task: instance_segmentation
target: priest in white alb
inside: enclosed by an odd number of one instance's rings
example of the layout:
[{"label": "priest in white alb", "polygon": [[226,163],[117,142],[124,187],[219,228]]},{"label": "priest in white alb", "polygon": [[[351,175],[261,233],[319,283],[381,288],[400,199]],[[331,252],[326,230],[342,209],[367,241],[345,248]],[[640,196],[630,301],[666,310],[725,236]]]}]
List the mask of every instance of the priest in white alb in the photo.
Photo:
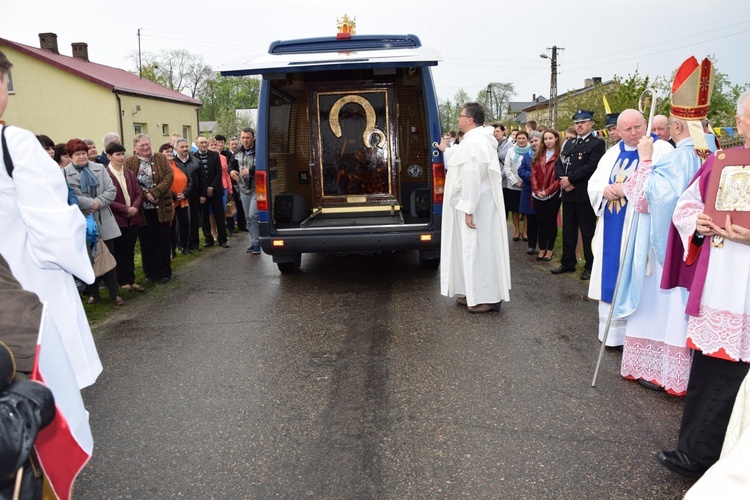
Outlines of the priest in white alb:
[{"label": "priest in white alb", "polygon": [[459,144],[447,149],[448,141],[444,139],[439,148],[445,152],[447,169],[444,194],[441,239],[441,294],[450,297],[458,295],[457,302],[467,306],[470,312],[479,313],[499,310],[501,303],[509,300],[511,286],[507,228],[505,220],[505,210],[501,187],[501,170],[496,151],[497,142],[492,133],[492,127],[483,127],[484,113],[482,106],[476,103],[464,104],[459,116],[459,128],[465,135]]}]

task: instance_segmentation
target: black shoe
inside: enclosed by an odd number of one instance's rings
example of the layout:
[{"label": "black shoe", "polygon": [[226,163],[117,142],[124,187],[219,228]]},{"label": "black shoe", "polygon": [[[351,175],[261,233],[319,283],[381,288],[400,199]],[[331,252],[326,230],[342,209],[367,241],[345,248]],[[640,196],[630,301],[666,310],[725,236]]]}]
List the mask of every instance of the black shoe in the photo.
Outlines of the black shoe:
[{"label": "black shoe", "polygon": [[530,255],[536,253],[536,249],[534,248],[528,248],[526,253]]},{"label": "black shoe", "polygon": [[166,276],[159,279],[159,283],[163,284],[169,282],[171,278],[170,276]]},{"label": "black shoe", "polygon": [[191,251],[190,250],[186,248],[181,251],[182,254],[188,256],[186,255],[191,255]]},{"label": "black shoe", "polygon": [[663,387],[657,384],[647,380],[643,379],[638,379],[638,383],[644,387],[648,388],[648,389],[660,392],[661,392],[665,391]]},{"label": "black shoe", "polygon": [[703,475],[708,468],[694,461],[681,451],[676,449],[672,450],[661,451],[657,454],[657,458],[661,464],[673,471],[688,477],[697,477]]},{"label": "black shoe", "polygon": [[214,242],[205,242],[203,245],[203,247],[209,248],[207,247],[212,247],[214,246]]},{"label": "black shoe", "polygon": [[575,268],[568,267],[563,265],[560,265],[560,266],[549,271],[553,274],[557,274],[570,273],[575,272]]},{"label": "black shoe", "polygon": [[589,269],[584,269],[584,270],[581,275],[581,280],[589,280],[591,276],[591,270]]},{"label": "black shoe", "polygon": [[229,248],[229,245],[225,242],[223,242],[219,244],[220,247],[225,248]]}]

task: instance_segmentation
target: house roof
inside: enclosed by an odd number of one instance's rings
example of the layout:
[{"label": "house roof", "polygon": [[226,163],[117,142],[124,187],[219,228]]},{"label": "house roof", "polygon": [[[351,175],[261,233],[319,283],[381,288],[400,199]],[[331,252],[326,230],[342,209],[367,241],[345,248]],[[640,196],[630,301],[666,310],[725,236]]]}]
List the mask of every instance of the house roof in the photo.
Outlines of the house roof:
[{"label": "house roof", "polygon": [[121,69],[87,61],[74,57],[56,54],[48,50],[22,44],[0,38],[0,44],[12,48],[29,56],[87,80],[93,83],[112,90],[113,92],[147,97],[200,106],[200,101],[146,79]]},{"label": "house roof", "polygon": [[544,103],[548,102],[548,99],[540,95],[535,97],[535,99],[531,101],[521,102],[509,102],[508,106],[509,112],[514,113],[519,113],[526,108],[532,105],[544,102]]}]

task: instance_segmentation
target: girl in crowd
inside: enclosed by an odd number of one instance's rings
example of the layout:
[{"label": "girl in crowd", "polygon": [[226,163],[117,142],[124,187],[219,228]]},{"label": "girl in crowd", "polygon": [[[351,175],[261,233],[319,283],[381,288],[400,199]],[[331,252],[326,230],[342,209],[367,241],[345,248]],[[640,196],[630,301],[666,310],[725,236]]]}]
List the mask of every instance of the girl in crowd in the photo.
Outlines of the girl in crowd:
[{"label": "girl in crowd", "polygon": [[[506,211],[506,220],[509,212],[512,213],[512,217],[514,228],[514,232],[513,241],[517,241],[521,238],[519,206],[522,183],[522,179],[518,176],[518,169],[521,164],[523,156],[531,149],[528,143],[528,134],[524,131],[518,131],[516,137],[516,143],[512,149],[508,151],[506,155],[502,173],[503,183],[503,194]],[[527,240],[527,234],[524,234],[522,239]]]},{"label": "girl in crowd", "polygon": [[[89,146],[80,139],[71,139],[66,145],[66,152],[71,162],[65,169],[66,176],[68,183],[76,193],[79,207],[84,214],[93,213],[99,229],[100,238],[111,254],[114,249],[114,239],[122,235],[110,207],[117,193],[115,186],[103,165],[89,161],[88,156]],[[111,297],[115,305],[121,306],[124,302],[120,295],[115,267],[102,275],[107,285]],[[98,283],[96,279],[89,287],[90,296],[88,300],[88,304],[96,304],[100,302],[100,296]]]},{"label": "girl in crowd", "polygon": [[559,156],[561,145],[561,140],[558,132],[553,129],[549,129],[543,133],[543,141],[544,147],[539,147],[532,160],[532,170],[531,181],[532,195],[537,221],[539,253],[536,260],[551,261],[557,234],[557,217],[561,201],[559,190],[559,180],[555,174],[555,164]]},{"label": "girl in crowd", "polygon": [[116,271],[118,281],[123,289],[141,292],[145,289],[135,282],[135,270],[134,257],[135,245],[138,233],[138,228],[142,220],[139,210],[142,202],[142,193],[135,174],[124,167],[126,152],[125,147],[119,143],[111,142],[106,149],[106,153],[109,163],[107,170],[117,192],[111,208],[120,231],[121,235],[113,240],[114,244],[113,254],[117,262]]},{"label": "girl in crowd", "polygon": [[531,192],[531,163],[533,155],[540,149],[542,134],[536,131],[532,131],[529,136],[530,151],[523,155],[522,162],[518,169],[518,176],[523,180],[522,185],[519,203],[519,211],[524,217],[525,222],[524,229],[526,233],[523,240],[528,242],[527,254],[532,254],[536,252],[537,236],[537,222]]}]

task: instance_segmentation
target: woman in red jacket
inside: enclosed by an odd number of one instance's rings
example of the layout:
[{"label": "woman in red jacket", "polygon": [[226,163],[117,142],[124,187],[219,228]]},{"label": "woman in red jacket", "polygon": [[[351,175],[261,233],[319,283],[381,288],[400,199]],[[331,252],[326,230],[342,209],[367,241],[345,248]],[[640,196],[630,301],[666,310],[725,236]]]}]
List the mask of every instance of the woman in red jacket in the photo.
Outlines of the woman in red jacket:
[{"label": "woman in red jacket", "polygon": [[559,181],[555,174],[555,163],[560,155],[561,142],[559,133],[553,129],[547,129],[543,135],[544,147],[539,147],[532,160],[532,172],[531,181],[533,201],[537,219],[538,242],[539,250],[537,260],[551,261],[557,234],[557,216],[561,202],[559,191]]}]

